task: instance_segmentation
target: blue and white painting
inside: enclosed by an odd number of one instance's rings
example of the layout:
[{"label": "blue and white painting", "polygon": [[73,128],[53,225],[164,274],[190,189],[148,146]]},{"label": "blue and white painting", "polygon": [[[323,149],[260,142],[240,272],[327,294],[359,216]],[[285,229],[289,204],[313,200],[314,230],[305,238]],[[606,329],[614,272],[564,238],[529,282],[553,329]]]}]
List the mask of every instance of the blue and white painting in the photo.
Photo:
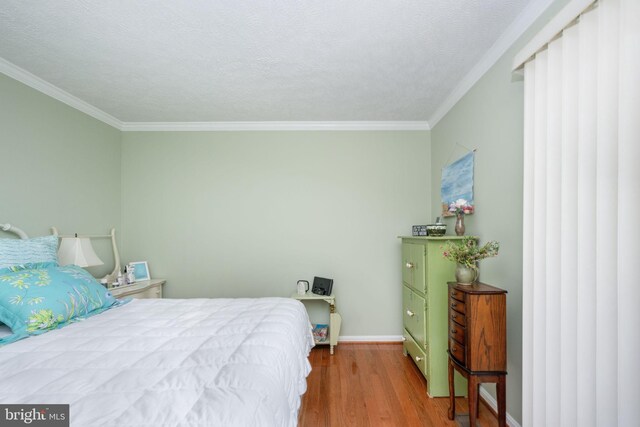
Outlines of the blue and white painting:
[{"label": "blue and white painting", "polygon": [[454,202],[460,199],[465,199],[470,207],[470,213],[473,213],[473,208],[474,204],[473,193],[474,159],[475,152],[469,152],[469,153],[442,169],[441,188],[442,216],[450,216],[454,215],[449,211],[449,205]]}]

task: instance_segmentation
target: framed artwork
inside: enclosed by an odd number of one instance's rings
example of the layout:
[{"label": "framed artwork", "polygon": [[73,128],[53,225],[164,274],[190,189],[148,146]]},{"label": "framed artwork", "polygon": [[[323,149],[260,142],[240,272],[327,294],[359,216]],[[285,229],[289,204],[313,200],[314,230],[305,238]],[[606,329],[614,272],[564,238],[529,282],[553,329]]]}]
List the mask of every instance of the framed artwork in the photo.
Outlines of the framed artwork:
[{"label": "framed artwork", "polygon": [[134,262],[130,263],[134,268],[135,282],[143,281],[146,280],[150,280],[150,275],[147,261],[142,261],[140,262]]},{"label": "framed artwork", "polygon": [[451,204],[461,201],[466,201],[465,214],[470,214],[474,212],[473,186],[474,168],[474,160],[475,152],[472,151],[442,169],[441,188],[442,217],[455,215],[448,210]]}]

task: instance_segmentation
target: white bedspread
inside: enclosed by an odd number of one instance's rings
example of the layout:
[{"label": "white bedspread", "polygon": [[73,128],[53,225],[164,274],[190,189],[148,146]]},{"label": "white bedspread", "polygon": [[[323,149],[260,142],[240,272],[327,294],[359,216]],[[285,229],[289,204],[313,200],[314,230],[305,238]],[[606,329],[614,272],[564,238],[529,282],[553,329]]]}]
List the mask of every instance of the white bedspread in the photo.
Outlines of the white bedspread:
[{"label": "white bedspread", "polygon": [[307,357],[313,343],[307,312],[299,301],[281,298],[255,299],[196,299],[182,300],[160,299],[137,300],[67,327],[0,347],[0,402],[42,404],[69,403],[71,424],[75,426],[158,426],[162,425],[229,426],[296,426],[301,394],[306,391],[306,377],[311,369]]}]

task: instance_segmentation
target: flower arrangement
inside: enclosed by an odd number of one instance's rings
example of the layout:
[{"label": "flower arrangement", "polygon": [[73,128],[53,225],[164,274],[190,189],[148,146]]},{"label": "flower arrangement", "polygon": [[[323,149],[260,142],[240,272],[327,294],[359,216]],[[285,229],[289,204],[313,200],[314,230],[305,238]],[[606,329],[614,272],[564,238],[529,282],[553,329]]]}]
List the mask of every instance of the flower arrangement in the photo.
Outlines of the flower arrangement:
[{"label": "flower arrangement", "polygon": [[474,208],[469,202],[464,199],[459,199],[454,202],[450,202],[448,210],[449,212],[456,215],[469,214],[473,213]]},{"label": "flower arrangement", "polygon": [[489,241],[483,246],[479,247],[474,237],[465,237],[462,241],[462,243],[456,243],[453,241],[448,241],[444,248],[443,255],[446,259],[448,259],[468,268],[475,270],[477,270],[477,261],[487,258],[498,256],[499,244],[497,241]]}]

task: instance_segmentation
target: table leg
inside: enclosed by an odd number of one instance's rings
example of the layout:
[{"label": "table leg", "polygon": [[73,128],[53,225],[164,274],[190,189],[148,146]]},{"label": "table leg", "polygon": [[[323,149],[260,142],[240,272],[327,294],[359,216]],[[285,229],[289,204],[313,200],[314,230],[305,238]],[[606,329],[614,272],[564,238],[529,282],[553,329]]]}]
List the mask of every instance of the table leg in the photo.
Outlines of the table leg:
[{"label": "table leg", "polygon": [[497,388],[497,397],[498,415],[498,419],[499,427],[506,427],[506,379],[505,375],[501,375],[498,377]]},{"label": "table leg", "polygon": [[476,406],[476,418],[479,418],[479,413],[480,403],[479,399],[480,393],[480,383],[477,384],[477,389],[478,403]]},{"label": "table leg", "polygon": [[338,340],[340,332],[341,324],[341,315],[335,311],[335,306],[331,305],[329,332],[330,355],[334,355],[334,347],[338,345]]},{"label": "table leg", "polygon": [[453,363],[449,357],[448,362],[448,370],[449,392],[449,404],[448,417],[451,421],[455,419],[455,393],[454,372],[454,368]]},{"label": "table leg", "polygon": [[476,375],[469,375],[468,382],[468,401],[469,411],[470,427],[476,427],[477,410],[478,400],[478,381]]}]

